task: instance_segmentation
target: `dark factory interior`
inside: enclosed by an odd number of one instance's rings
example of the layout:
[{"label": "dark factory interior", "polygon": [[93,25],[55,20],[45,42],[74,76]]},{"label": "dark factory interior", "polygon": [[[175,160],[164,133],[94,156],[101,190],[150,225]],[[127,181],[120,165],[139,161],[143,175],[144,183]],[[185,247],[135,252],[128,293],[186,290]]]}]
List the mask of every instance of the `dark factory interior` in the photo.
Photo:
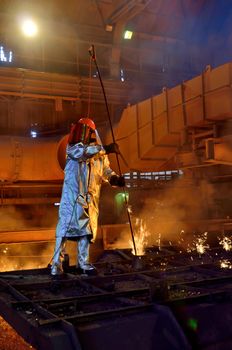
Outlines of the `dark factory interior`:
[{"label": "dark factory interior", "polygon": [[[54,349],[77,350],[227,350],[232,349],[232,275],[232,0],[0,0],[0,263],[0,350]],[[124,179],[125,183],[114,186],[110,178],[100,185],[99,215],[96,240],[90,247],[90,261],[94,268],[94,274],[82,272],[76,265],[80,255],[77,251],[77,242],[68,239],[62,262],[62,274],[51,275],[56,253],[55,246],[64,177],[69,159],[66,153],[71,144],[70,128],[82,118],[91,119],[96,125],[97,144],[118,146],[112,154],[95,157],[108,159],[117,179]],[[87,212],[91,216],[91,206],[87,203]]]}]

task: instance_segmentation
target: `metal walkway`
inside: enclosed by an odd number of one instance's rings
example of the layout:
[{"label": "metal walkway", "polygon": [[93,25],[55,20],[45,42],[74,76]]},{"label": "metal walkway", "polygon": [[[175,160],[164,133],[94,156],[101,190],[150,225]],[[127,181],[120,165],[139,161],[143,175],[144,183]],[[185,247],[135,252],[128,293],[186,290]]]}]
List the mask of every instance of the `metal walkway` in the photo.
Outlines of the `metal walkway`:
[{"label": "metal walkway", "polygon": [[98,276],[79,276],[74,266],[68,267],[65,275],[61,278],[51,278],[48,269],[25,270],[0,273],[0,314],[30,344],[37,349],[64,350],[84,349],[101,350],[121,350],[182,349],[226,349],[232,346],[232,335],[231,322],[232,312],[231,303],[232,279],[231,268],[221,268],[227,263],[232,261],[232,253],[217,247],[200,256],[195,253],[181,253],[172,246],[161,249],[157,247],[148,248],[144,257],[134,257],[129,250],[105,251],[96,264]]}]

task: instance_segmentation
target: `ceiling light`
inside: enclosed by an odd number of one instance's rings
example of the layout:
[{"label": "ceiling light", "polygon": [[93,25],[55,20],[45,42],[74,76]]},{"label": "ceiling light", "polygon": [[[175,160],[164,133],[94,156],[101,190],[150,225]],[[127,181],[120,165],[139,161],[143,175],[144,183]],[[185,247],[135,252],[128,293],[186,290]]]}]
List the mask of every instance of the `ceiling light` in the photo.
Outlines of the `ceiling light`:
[{"label": "ceiling light", "polygon": [[124,39],[131,39],[132,38],[133,32],[128,30],[127,29],[124,33]]},{"label": "ceiling light", "polygon": [[31,129],[30,134],[32,138],[36,138],[37,136],[37,132],[33,130],[32,131]]},{"label": "ceiling light", "polygon": [[26,19],[28,20],[24,20],[24,22],[22,24],[22,30],[25,35],[31,37],[35,36],[37,34],[38,30],[37,24],[32,20],[30,19]]},{"label": "ceiling light", "polygon": [[108,23],[105,27],[105,30],[108,32],[112,32],[113,30],[113,26],[109,24]]}]

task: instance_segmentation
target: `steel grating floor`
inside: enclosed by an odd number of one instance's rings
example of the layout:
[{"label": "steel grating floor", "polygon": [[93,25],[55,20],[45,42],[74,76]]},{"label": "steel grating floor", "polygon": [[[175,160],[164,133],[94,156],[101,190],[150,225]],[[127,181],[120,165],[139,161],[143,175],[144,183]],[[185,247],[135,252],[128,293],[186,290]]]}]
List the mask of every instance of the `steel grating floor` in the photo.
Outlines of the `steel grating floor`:
[{"label": "steel grating floor", "polygon": [[0,273],[0,314],[29,343],[37,349],[70,349],[113,350],[136,349],[140,350],[161,349],[232,349],[232,310],[231,306],[232,278],[231,269],[232,253],[219,248],[208,250],[207,254],[187,253],[180,253],[178,249],[172,246],[161,248],[157,247],[147,248],[145,256],[135,258],[129,250],[121,250],[105,251],[95,264],[99,274],[95,276],[79,275],[74,266],[66,267],[66,274],[59,278],[50,278],[49,269],[40,269],[5,272]]}]

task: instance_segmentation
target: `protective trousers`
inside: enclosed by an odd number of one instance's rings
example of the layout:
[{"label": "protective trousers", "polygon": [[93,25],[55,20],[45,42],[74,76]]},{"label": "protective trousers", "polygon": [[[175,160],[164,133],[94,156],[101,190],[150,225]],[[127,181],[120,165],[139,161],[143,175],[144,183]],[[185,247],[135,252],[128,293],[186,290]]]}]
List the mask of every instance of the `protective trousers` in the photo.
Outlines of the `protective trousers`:
[{"label": "protective trousers", "polygon": [[[81,236],[78,238],[77,255],[77,267],[81,269],[82,271],[83,272],[92,270],[95,268],[90,264],[89,263],[89,244],[90,246],[89,240],[87,236]],[[58,275],[62,273],[63,273],[62,262],[65,253],[65,249],[67,238],[63,237],[57,237],[56,240],[55,248],[51,270],[51,274],[54,275]]]},{"label": "protective trousers", "polygon": [[63,237],[57,237],[55,246],[53,260],[51,270],[51,274],[53,275],[57,275],[63,273],[62,262],[63,257],[64,259],[66,241],[67,239]]},{"label": "protective trousers", "polygon": [[81,273],[88,274],[95,274],[96,272],[96,270],[94,266],[89,263],[89,248],[90,244],[89,241],[88,236],[81,236],[78,241],[78,250],[77,255],[78,253],[77,265]]},{"label": "protective trousers", "polygon": [[89,265],[89,240],[87,236],[82,236],[78,238],[77,256],[77,266],[82,269],[85,270]]}]

